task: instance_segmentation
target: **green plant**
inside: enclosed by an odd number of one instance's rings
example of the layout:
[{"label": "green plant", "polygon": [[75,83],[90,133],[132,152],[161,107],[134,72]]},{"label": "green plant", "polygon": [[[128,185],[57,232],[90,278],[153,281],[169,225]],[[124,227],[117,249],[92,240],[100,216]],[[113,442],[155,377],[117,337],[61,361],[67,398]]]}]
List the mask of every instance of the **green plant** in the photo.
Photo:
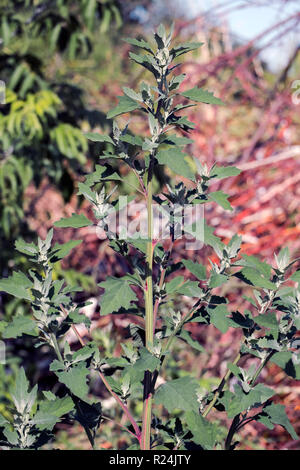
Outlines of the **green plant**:
[{"label": "green plant", "polygon": [[[258,421],[271,429],[276,425],[284,426],[294,440],[297,436],[282,406],[271,401],[275,391],[256,381],[270,360],[296,379],[300,377],[297,331],[300,327],[300,290],[291,284],[300,282],[300,271],[288,274],[296,260],[291,261],[288,250],[283,248],[275,258],[274,267],[252,256],[240,255],[241,237],[235,235],[226,246],[204,222],[195,231],[195,223],[184,224],[184,237],[210,246],[220,261],[205,265],[184,258],[178,263],[172,262],[172,251],[178,237],[183,210],[187,207],[198,207],[209,202],[215,202],[225,209],[231,209],[227,194],[209,191],[211,182],[238,174],[238,168],[198,165],[180,149],[191,140],[168,131],[172,129],[187,131],[194,125],[179,113],[191,105],[186,100],[215,105],[224,104],[210,92],[196,87],[182,93],[177,92],[184,75],[171,75],[177,66],[176,58],[199,47],[201,43],[171,45],[172,31],[168,35],[161,25],[154,36],[156,48],[144,40],[128,39],[129,43],[143,50],[144,55],[130,54],[131,59],[147,69],[155,77],[156,85],[142,83],[138,92],[125,87],[118,104],[108,115],[108,119],[137,110],[147,115],[150,135],[144,138],[132,134],[127,124],[122,130],[114,121],[112,135],[88,134],[90,141],[109,143],[112,149],[99,157],[103,161],[111,160],[115,168],[106,163],[100,165],[78,185],[79,193],[91,203],[98,226],[107,234],[112,248],[127,261],[130,270],[124,277],[109,277],[98,285],[105,290],[100,299],[100,315],[119,314],[137,318],[129,327],[131,339],[122,344],[122,357],[102,357],[95,342],[85,343],[75,325],[83,323],[88,327],[90,320],[80,313],[81,305],[75,302],[76,287],[65,285],[63,280],[52,280],[53,265],[79,244],[80,240],[52,246],[53,230],[36,244],[17,241],[16,249],[29,256],[36,269],[30,270],[28,275],[16,271],[10,278],[0,280],[0,290],[31,302],[34,319],[16,315],[11,323],[2,327],[3,338],[15,338],[26,334],[36,338],[37,344],[49,345],[56,357],[49,368],[65,387],[67,408],[62,411],[82,424],[92,445],[102,419],[101,404],[89,400],[87,379],[90,371],[96,371],[108,391],[114,398],[127,419],[129,426],[124,428],[132,438],[131,449],[234,449],[238,443],[234,441],[235,434],[251,421]],[[243,336],[238,354],[228,365],[228,370],[215,390],[203,395],[197,379],[184,375],[156,386],[162,368],[172,353],[172,345],[177,338],[203,354],[203,348],[185,328],[189,323],[212,324],[224,334],[229,328],[240,329]],[[19,372],[16,389],[27,412],[20,411],[16,401],[17,416],[11,424],[1,420],[2,445],[25,448],[38,447],[38,432],[50,431],[62,414],[51,408],[52,392],[49,396],[50,404],[40,404],[37,413],[33,408],[32,392],[28,394],[24,374]],[[147,230],[145,236],[135,237],[136,233],[125,238],[113,230],[109,215],[124,208],[122,200],[113,199],[114,189],[109,186],[123,181],[117,170],[122,165],[128,166],[135,176],[137,185],[131,199],[138,196],[146,202]],[[245,309],[243,313],[229,310],[228,299],[215,290],[228,283],[233,276],[253,287],[253,297],[244,297],[252,310]],[[54,223],[57,228],[93,226],[93,222],[81,213]],[[212,408],[223,412],[232,421],[225,438],[216,423],[207,419]],[[154,204],[167,217],[169,240],[157,238]],[[153,184],[158,165],[168,173],[164,192],[155,195]],[[71,327],[82,347],[73,353],[68,343],[61,341]],[[182,182],[172,187],[169,176],[174,173],[192,181],[188,188]],[[258,363],[249,368],[240,366],[240,358],[255,357]],[[143,401],[142,416],[135,416],[132,404]],[[194,277],[194,282],[177,273],[184,268]],[[36,414],[44,415],[46,429],[40,426]],[[29,433],[24,438],[24,425]]]}]

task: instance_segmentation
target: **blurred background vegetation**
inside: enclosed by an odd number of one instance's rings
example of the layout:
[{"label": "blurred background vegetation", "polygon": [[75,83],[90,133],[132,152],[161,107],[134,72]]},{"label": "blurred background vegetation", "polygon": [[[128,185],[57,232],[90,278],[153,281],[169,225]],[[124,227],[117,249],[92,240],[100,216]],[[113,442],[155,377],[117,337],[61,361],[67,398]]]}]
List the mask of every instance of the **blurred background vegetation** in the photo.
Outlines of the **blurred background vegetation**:
[{"label": "blurred background vegetation", "polygon": [[[106,112],[116,104],[116,98],[124,84],[133,88],[142,80],[148,80],[147,72],[141,72],[128,58],[129,45],[121,39],[127,37],[147,37],[152,28],[162,21],[168,25],[175,19],[175,40],[199,40],[205,43],[201,51],[188,55],[179,70],[187,75],[182,87],[205,86],[227,103],[227,108],[196,107],[187,113],[196,126],[189,136],[195,140],[187,150],[203,163],[223,162],[233,164],[243,170],[240,175],[216,186],[229,192],[234,211],[228,214],[214,207],[207,207],[206,216],[215,233],[225,241],[237,232],[243,236],[243,251],[265,257],[269,262],[282,245],[288,245],[294,257],[300,256],[300,144],[299,140],[300,78],[300,12],[297,0],[218,1],[88,0],[0,0],[0,79],[5,83],[5,100],[0,106],[0,274],[4,278],[13,270],[27,267],[25,257],[14,251],[14,243],[20,236],[29,242],[36,239],[36,234],[43,237],[55,221],[81,208],[88,213],[91,209],[76,193],[77,184],[95,164],[104,144],[88,144],[82,132],[111,132],[112,123],[106,120]],[[117,356],[119,339],[129,335],[127,318],[99,318],[96,283],[110,274],[121,274],[126,268],[111,250],[89,229],[55,230],[55,241],[64,242],[72,237],[84,239],[84,243],[61,264],[56,263],[56,276],[83,286],[85,299],[93,300],[88,312],[93,321],[92,336],[106,353]],[[235,351],[236,333],[231,330],[224,335],[212,328],[204,335],[202,327],[195,326],[193,335],[208,350],[205,355],[197,356],[185,347],[176,349],[165,374],[177,378],[179,364],[183,375],[191,369],[205,388],[210,389]],[[10,398],[9,387],[18,364],[23,363],[34,382],[39,381],[50,390],[53,378],[48,371],[47,349],[35,350],[29,337],[7,343],[7,366],[0,365],[0,411],[8,412]],[[281,384],[281,371],[272,364],[264,380],[277,387],[281,398],[290,409],[290,419],[299,430],[300,392],[291,379]],[[245,429],[245,448],[279,448],[290,444],[286,433],[267,432],[249,424]],[[13,314],[30,314],[28,306],[19,300],[0,294],[0,329]],[[60,448],[86,448],[81,432],[65,423],[57,427]],[[107,422],[99,439],[100,448],[121,447],[125,444],[112,423]],[[103,398],[109,411],[118,413],[96,379],[91,381],[91,393]],[[230,297],[233,307],[246,308],[240,305],[239,286],[231,285]],[[146,124],[137,116],[130,125],[137,132],[146,132]],[[185,253],[185,257],[205,259],[209,253],[206,248],[199,253]],[[179,260],[184,248],[179,239],[174,250]],[[244,21],[247,25],[244,37],[239,34]],[[125,183],[120,189],[127,194],[131,187]],[[157,174],[156,188],[162,182]],[[256,31],[256,21],[262,28]]]}]

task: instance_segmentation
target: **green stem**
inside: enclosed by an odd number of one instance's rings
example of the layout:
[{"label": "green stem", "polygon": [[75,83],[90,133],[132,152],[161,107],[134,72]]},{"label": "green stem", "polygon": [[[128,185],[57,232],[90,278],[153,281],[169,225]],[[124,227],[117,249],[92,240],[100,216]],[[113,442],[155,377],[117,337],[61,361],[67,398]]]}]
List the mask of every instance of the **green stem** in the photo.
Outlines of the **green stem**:
[{"label": "green stem", "polygon": [[103,373],[99,370],[98,371],[99,375],[106,388],[118,403],[131,423],[134,429],[135,433],[136,434],[134,434],[130,432],[132,434],[137,438],[140,443],[141,435],[140,429],[133,417],[128,408],[122,401],[118,396],[112,389],[106,379]]},{"label": "green stem", "polygon": [[59,361],[63,362],[63,358],[61,353],[59,347],[57,340],[57,339],[54,333],[51,335],[52,344],[58,359],[59,359]]},{"label": "green stem", "polygon": [[152,199],[152,177],[150,177],[147,188],[147,207],[148,229],[148,237],[146,257],[147,274],[146,281],[145,308],[145,312],[146,316],[145,320],[146,340],[146,347],[151,348],[153,344],[153,339],[154,335],[153,328],[153,282],[152,278],[153,270],[153,222]]},{"label": "green stem", "polygon": [[250,385],[253,386],[263,369],[269,361],[276,351],[274,350],[273,350],[262,360],[254,375],[251,380]]},{"label": "green stem", "polygon": [[[202,415],[204,417],[206,417],[214,406],[219,397],[222,392],[224,387],[228,381],[231,375],[231,371],[229,369],[222,379],[216,391],[212,400],[205,409]],[[233,362],[234,366],[238,362],[241,356],[240,352],[236,357]]]},{"label": "green stem", "polygon": [[162,361],[166,360],[165,359],[165,353],[168,351],[172,344],[177,334],[188,320],[195,312],[199,307],[200,303],[198,300],[192,309],[192,310],[185,315],[183,317],[177,326],[174,330],[169,337],[164,349],[164,351],[162,355]]},{"label": "green stem", "polygon": [[[146,257],[147,275],[145,289],[145,324],[146,346],[151,352],[154,336],[153,305],[153,283],[152,279],[153,271],[153,222],[152,199],[152,169],[151,162],[148,173],[147,196],[147,208],[148,230],[148,237]],[[151,440],[152,403],[152,374],[146,370],[144,380],[143,412],[142,423],[141,450],[150,450]]]}]

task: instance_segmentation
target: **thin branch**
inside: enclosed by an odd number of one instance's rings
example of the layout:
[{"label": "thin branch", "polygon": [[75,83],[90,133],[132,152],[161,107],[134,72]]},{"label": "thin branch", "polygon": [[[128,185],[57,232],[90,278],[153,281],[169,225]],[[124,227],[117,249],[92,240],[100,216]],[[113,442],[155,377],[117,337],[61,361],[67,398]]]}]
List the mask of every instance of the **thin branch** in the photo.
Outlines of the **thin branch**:
[{"label": "thin branch", "polygon": [[112,422],[116,425],[127,431],[127,432],[136,438],[137,436],[125,426],[120,423],[117,422],[113,419],[107,416],[102,414],[101,417],[101,418]]},{"label": "thin branch", "polygon": [[[161,302],[161,298],[159,297],[157,297],[154,304],[153,315],[154,319],[153,321],[154,327],[153,325],[154,331],[155,334],[156,325],[158,310],[159,306]],[[158,288],[161,290],[163,286],[165,278],[166,270],[168,268],[164,268],[161,272]],[[169,250],[169,256],[170,258],[171,254],[173,247],[174,243],[172,240]]]},{"label": "thin branch", "polygon": [[[228,382],[231,377],[232,374],[230,370],[228,370],[220,382],[215,392],[212,400],[211,401],[207,406],[202,414],[203,417],[205,418],[209,413],[214,406],[221,394],[224,388]],[[241,356],[240,352],[239,352],[233,361],[234,366],[240,360]]]},{"label": "thin branch", "polygon": [[[122,401],[118,396],[112,389],[106,379],[103,373],[99,370],[98,371],[99,375],[103,383],[108,391],[114,398],[120,406],[124,412],[134,429],[135,433],[134,435],[140,443],[140,441],[141,431],[139,427],[128,408]],[[84,341],[80,335],[75,325],[73,323],[72,328],[82,347],[86,345]],[[69,315],[65,308],[61,305],[60,307],[65,315]],[[129,433],[134,434],[132,433],[128,430]]]},{"label": "thin branch", "polygon": [[246,171],[254,169],[263,166],[273,164],[275,164],[280,161],[295,157],[300,156],[300,145],[295,145],[288,149],[279,153],[259,161],[253,161],[245,163],[240,164],[238,165],[240,170],[242,171]]}]

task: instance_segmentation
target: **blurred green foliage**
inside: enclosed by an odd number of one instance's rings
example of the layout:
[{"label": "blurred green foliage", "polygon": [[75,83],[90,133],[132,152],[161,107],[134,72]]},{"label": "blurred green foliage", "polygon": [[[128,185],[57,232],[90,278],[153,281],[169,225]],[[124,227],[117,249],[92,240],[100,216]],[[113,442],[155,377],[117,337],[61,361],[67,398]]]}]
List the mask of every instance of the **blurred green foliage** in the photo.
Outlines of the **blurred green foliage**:
[{"label": "blurred green foliage", "polygon": [[[6,87],[5,103],[0,107],[0,240],[2,249],[1,272],[12,257],[14,241],[21,234],[30,238],[30,233],[24,212],[24,192],[32,180],[37,187],[45,176],[61,191],[66,201],[73,193],[73,182],[86,160],[87,143],[81,132],[82,122],[88,122],[92,127],[102,121],[102,115],[88,110],[83,99],[83,91],[72,83],[71,77],[67,78],[60,76],[56,72],[65,61],[87,61],[96,43],[95,36],[105,37],[107,32],[122,25],[122,19],[118,2],[114,0],[99,1],[95,0],[17,0],[8,2],[1,0],[0,5],[0,35],[2,39],[0,57],[0,76]],[[48,72],[52,67],[56,73]]]}]

